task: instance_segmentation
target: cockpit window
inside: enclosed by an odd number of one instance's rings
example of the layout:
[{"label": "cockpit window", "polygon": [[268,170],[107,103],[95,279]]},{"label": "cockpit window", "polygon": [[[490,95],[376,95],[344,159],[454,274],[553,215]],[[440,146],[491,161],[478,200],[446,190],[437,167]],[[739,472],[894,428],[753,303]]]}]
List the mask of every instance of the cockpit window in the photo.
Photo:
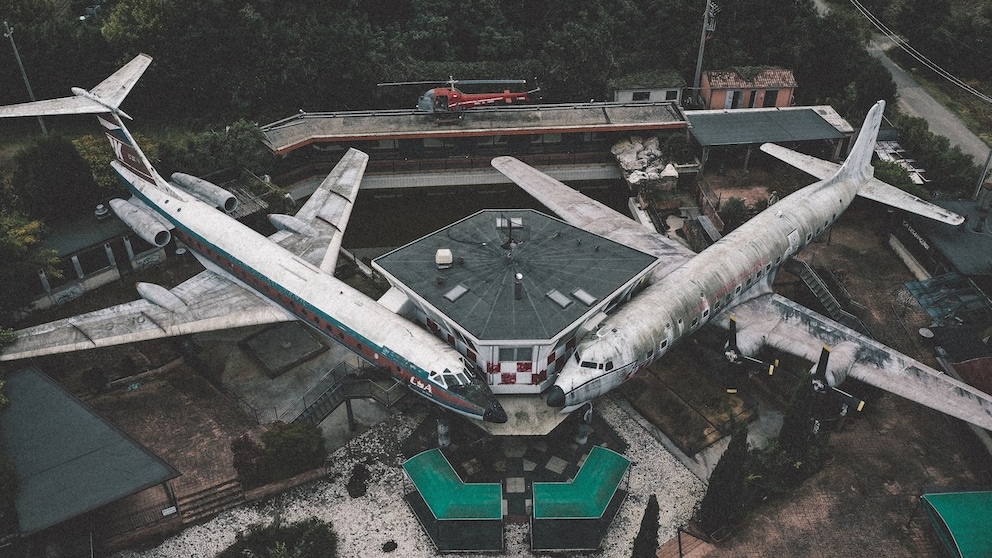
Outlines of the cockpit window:
[{"label": "cockpit window", "polygon": [[466,385],[470,384],[470,379],[465,369],[455,372],[446,368],[443,372],[439,373],[434,371],[430,371],[429,379],[433,382],[447,389],[451,387]]}]

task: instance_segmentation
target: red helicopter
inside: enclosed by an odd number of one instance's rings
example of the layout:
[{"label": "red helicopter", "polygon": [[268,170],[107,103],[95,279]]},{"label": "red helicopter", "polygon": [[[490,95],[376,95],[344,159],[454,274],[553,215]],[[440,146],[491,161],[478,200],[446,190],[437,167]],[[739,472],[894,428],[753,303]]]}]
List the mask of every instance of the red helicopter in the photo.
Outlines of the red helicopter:
[{"label": "red helicopter", "polygon": [[461,118],[464,110],[486,105],[501,104],[511,104],[515,102],[528,102],[533,101],[531,95],[541,89],[539,88],[527,91],[512,91],[506,88],[503,92],[493,93],[464,93],[456,88],[456,84],[469,86],[478,85],[520,85],[528,82],[524,80],[456,80],[450,78],[446,81],[423,81],[380,83],[379,86],[422,85],[445,85],[426,91],[418,100],[417,109],[432,114],[438,119],[453,117]]}]

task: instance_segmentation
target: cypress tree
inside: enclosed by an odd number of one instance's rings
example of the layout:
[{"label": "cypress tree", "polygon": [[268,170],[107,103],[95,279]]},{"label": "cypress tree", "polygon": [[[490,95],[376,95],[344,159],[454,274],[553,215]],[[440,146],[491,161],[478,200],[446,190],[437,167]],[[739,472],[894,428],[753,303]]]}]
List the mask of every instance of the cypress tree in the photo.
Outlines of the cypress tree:
[{"label": "cypress tree", "polygon": [[697,520],[707,533],[712,533],[737,521],[743,514],[746,502],[747,457],[748,457],[747,442],[748,429],[746,423],[738,426],[732,434],[730,442],[709,478],[707,491],[696,513]]},{"label": "cypress tree", "polygon": [[640,528],[633,542],[632,558],[654,558],[658,548],[659,506],[656,495],[652,494],[649,498],[640,526]]}]

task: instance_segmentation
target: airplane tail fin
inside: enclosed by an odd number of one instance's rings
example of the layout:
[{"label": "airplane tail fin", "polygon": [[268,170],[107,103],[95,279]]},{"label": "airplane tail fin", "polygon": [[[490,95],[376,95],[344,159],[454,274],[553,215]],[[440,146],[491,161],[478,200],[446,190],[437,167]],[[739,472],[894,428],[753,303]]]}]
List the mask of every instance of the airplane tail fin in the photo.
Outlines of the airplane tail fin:
[{"label": "airplane tail fin", "polygon": [[140,190],[145,182],[161,189],[171,190],[164,180],[160,178],[125,126],[123,120],[132,118],[118,108],[152,61],[148,54],[140,54],[89,91],[76,87],[71,88],[73,96],[0,107],[0,117],[52,116],[78,114],[95,114],[113,149],[116,160],[111,164],[121,177]]},{"label": "airplane tail fin", "polygon": [[868,112],[854,145],[847,159],[841,166],[837,173],[839,178],[854,178],[859,184],[863,184],[873,177],[873,169],[871,162],[878,133],[881,125],[885,104],[885,100],[879,100]]}]

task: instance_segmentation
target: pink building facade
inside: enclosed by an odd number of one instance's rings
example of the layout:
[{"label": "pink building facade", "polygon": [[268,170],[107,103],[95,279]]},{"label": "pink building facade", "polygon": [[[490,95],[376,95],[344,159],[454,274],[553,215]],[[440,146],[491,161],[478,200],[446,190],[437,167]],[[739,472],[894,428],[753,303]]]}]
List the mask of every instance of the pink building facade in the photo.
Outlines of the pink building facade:
[{"label": "pink building facade", "polygon": [[701,77],[700,92],[706,109],[770,108],[792,106],[794,102],[794,92],[797,86],[792,70],[771,68],[748,72],[746,77],[736,70],[705,71]]}]

